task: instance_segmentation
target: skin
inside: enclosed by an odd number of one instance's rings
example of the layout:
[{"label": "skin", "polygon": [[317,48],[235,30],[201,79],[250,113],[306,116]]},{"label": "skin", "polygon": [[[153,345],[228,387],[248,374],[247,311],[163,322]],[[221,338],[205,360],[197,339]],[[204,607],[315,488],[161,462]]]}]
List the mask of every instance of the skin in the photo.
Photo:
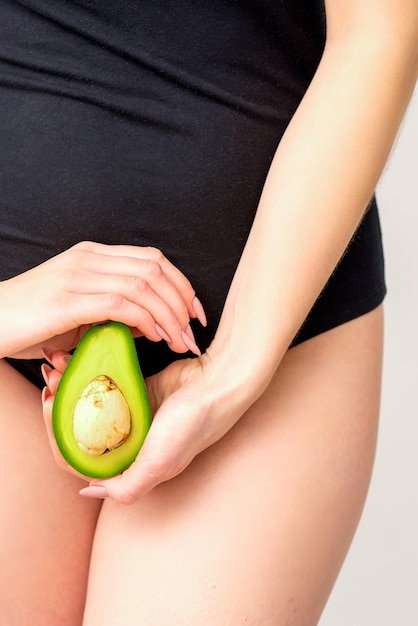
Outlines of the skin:
[{"label": "skin", "polygon": [[291,349],[283,360],[267,391],[220,441],[203,452],[178,476],[154,489],[138,503],[127,507],[108,498],[104,503],[94,541],[84,626],[130,626],[144,624],[193,626],[197,624],[272,626],[282,625],[309,626],[316,624],[350,543],[364,503],[374,457],[379,407],[382,329],[381,309]]},{"label": "skin", "polygon": [[[418,63],[418,0],[407,0],[400,11],[396,0],[386,0],[383,10],[380,2],[346,2],[330,0],[326,3],[329,31],[325,52],[316,75],[277,150],[266,181],[255,220],[228,295],[215,340],[198,362],[182,366],[177,388],[167,390],[162,384],[152,392],[156,399],[157,417],[136,462],[120,476],[101,483],[110,496],[124,503],[133,503],[158,484],[178,474],[201,452],[222,437],[266,390],[290,343],[349,242],[369,202],[387,158],[416,83]],[[47,422],[52,398],[44,405]]]},{"label": "skin", "polygon": [[2,563],[8,565],[0,568],[0,583],[2,591],[2,602],[0,608],[0,622],[8,626],[67,626],[81,624],[90,550],[101,502],[79,498],[78,491],[83,484],[81,480],[62,470],[53,461],[41,416],[39,391],[1,359],[0,372],[2,384],[2,399],[0,411],[0,434],[3,441],[7,441],[0,454],[0,467],[7,477],[2,489],[3,503],[0,518],[0,551]]},{"label": "skin", "polygon": [[[376,311],[288,351],[289,344],[349,242],[375,188],[411,96],[417,77],[418,1],[385,0],[326,1],[328,32],[326,48],[316,75],[277,150],[260,201],[256,218],[230,290],[216,337],[204,356],[174,365],[148,381],[155,417],[147,441],[134,464],[122,475],[101,483],[109,497],[104,504],[95,536],[84,626],[150,623],[209,623],[308,626],[316,623],[351,541],[365,499],[375,446],[381,363],[381,311]],[[87,270],[75,276],[59,260],[0,286],[3,354],[33,354],[46,342],[67,350],[89,323],[118,318],[151,338],[157,321],[170,334],[172,349],[186,350],[182,334],[194,312],[192,287],[163,270],[161,257],[152,274],[141,274],[134,250],[135,270],[123,260],[109,293],[98,290],[89,273],[102,274],[102,265],[86,258]],[[39,624],[79,624],[85,595],[71,583],[62,591],[62,580],[78,569],[87,572],[98,502],[93,498],[83,518],[76,562],[62,560],[54,566],[61,571],[59,594],[52,564],[37,578],[35,563],[28,566],[19,546],[34,537],[26,526],[11,540],[3,531],[15,575],[5,582],[9,600],[2,609],[11,624],[36,623],[33,616],[43,610]],[[79,479],[64,472],[69,487],[46,479],[52,466],[47,470],[23,469],[13,477],[10,508],[16,521],[37,509],[26,495],[17,497],[22,476],[30,482],[33,499],[46,498],[37,523],[46,549],[45,529],[58,527],[54,517],[56,492],[68,495]],[[44,392],[44,418],[49,432],[53,393],[64,365],[60,351],[51,357],[55,370],[47,375],[49,389]],[[54,554],[69,554],[67,528],[62,510],[70,513],[64,502],[58,515],[63,541],[54,535]],[[6,416],[22,413],[22,382],[15,375]],[[37,311],[24,312],[35,281],[41,295]],[[34,440],[24,443],[15,435],[13,468]],[[155,282],[161,271],[176,290],[175,305],[166,284]],[[156,304],[162,299],[173,315],[169,320]],[[24,414],[35,416],[35,397]],[[140,312],[146,310],[153,324],[143,323]],[[131,290],[133,272],[142,288]],[[3,364],[3,380],[9,383],[10,370]],[[60,597],[70,614],[56,606]],[[18,573],[27,567],[26,583]],[[4,528],[16,528],[6,519]]]},{"label": "skin", "polygon": [[[93,324],[113,319],[121,321],[130,326],[135,336],[143,335],[153,341],[160,341],[163,335],[170,339],[170,347],[177,352],[186,352],[190,347],[181,332],[187,330],[190,318],[196,318],[195,292],[187,278],[156,249],[130,246],[112,246],[91,242],[81,242],[68,250],[19,276],[0,283],[2,302],[0,320],[2,327],[13,331],[2,333],[0,343],[0,357],[42,358],[42,350],[46,345],[50,350],[61,348],[68,350],[76,346],[84,332]],[[29,308],[27,304],[29,293],[37,293]],[[199,317],[205,323],[204,312]]]},{"label": "skin", "polygon": [[[9,626],[111,626],[145,624],[214,624],[224,626],[231,624],[313,626],[319,617],[348,548],[364,504],[373,463],[378,422],[382,347],[382,308],[297,346],[286,354],[268,390],[223,438],[200,455],[177,477],[159,486],[131,507],[106,499],[95,527],[102,500],[79,498],[77,491],[85,483],[53,464],[39,408],[39,392],[5,363],[0,362],[0,373],[8,391],[0,408],[1,433],[10,442],[0,458],[7,480],[3,486],[4,505],[0,527],[1,555],[10,564],[0,572],[2,591],[1,619]],[[85,616],[82,620],[88,567],[90,571]],[[19,412],[19,420],[10,421],[9,416]]]}]

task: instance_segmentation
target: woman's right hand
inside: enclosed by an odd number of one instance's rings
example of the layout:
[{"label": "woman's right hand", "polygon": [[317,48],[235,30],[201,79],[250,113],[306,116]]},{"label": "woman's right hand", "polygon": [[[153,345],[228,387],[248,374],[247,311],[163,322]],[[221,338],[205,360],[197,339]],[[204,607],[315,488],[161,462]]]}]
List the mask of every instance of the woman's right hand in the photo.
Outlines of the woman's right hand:
[{"label": "woman's right hand", "polygon": [[166,340],[173,351],[181,353],[190,350],[199,353],[189,326],[190,318],[198,318],[204,326],[206,322],[203,309],[189,281],[157,248],[120,245],[108,245],[91,242],[82,242],[38,266],[0,284],[0,356],[23,358],[42,358],[42,348],[70,350],[76,346],[83,333],[92,325],[110,320],[120,321],[128,325],[135,336],[143,335],[153,341]]}]

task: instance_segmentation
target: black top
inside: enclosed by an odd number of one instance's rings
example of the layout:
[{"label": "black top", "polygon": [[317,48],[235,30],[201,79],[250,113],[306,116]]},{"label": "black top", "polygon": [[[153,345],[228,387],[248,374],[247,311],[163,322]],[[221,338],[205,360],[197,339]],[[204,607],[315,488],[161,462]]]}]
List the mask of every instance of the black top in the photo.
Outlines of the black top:
[{"label": "black top", "polygon": [[[82,0],[0,0],[0,280],[16,275],[84,239],[159,247],[190,279],[206,309],[210,323],[207,330],[196,327],[197,342],[204,350],[213,336],[231,280],[243,248],[274,151],[315,72],[324,47],[326,27],[323,2],[284,0],[168,0],[164,1]],[[374,204],[338,269],[298,337],[298,342],[372,309],[384,298],[383,261],[377,212]],[[150,347],[156,362],[148,367],[148,348],[141,349],[145,374],[163,366],[169,358],[178,358],[161,343]]]}]

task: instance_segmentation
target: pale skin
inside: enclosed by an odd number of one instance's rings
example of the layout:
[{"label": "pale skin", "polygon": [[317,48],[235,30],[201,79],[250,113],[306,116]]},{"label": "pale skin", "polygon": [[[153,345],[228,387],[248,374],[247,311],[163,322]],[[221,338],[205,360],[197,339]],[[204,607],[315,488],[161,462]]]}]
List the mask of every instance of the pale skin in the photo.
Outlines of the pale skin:
[{"label": "pale skin", "polygon": [[[83,626],[233,624],[315,626],[349,547],[364,503],[373,462],[379,409],[382,331],[381,308],[288,350],[288,346],[359,223],[386,161],[415,84],[417,72],[418,10],[417,0],[356,1],[327,0],[328,40],[318,71],[274,158],[251,233],[229,293],[215,341],[201,357],[176,363],[147,382],[156,419],[137,461],[122,475],[101,483],[109,498],[79,498],[77,491],[87,483],[54,465],[40,416],[39,393],[5,363],[0,363],[4,395],[0,425],[8,445],[2,452],[3,475],[10,476],[6,486],[7,513],[1,523],[1,549],[11,566],[1,574],[3,620],[11,626],[29,624]],[[185,278],[165,269],[170,288],[135,270],[141,281],[154,284],[153,297],[132,302],[116,279],[112,295],[100,293],[89,311],[79,304],[97,281],[76,292],[69,276],[59,315],[45,314],[58,289],[47,275],[61,276],[57,260],[37,271],[44,299],[42,323],[33,311],[16,317],[33,286],[27,276],[1,287],[2,321],[15,320],[1,339],[3,355],[34,353],[43,345],[67,350],[81,327],[107,319],[119,319],[155,341],[155,322],[169,334],[174,351],[187,350],[182,333],[196,314],[193,289]],[[55,386],[65,365],[61,351],[50,357],[56,370],[47,373],[48,389],[44,393],[44,413],[48,431]],[[83,495],[98,495],[95,487]],[[92,546],[90,577],[86,584]]]}]

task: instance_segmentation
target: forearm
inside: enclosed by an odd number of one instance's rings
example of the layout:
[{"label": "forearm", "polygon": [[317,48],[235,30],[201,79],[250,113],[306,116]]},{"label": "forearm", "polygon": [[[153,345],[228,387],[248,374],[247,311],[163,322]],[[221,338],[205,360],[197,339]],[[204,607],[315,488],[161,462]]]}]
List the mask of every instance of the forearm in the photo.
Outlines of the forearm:
[{"label": "forearm", "polygon": [[348,244],[372,195],[386,161],[414,87],[416,70],[412,45],[398,46],[377,34],[360,42],[354,37],[348,37],[342,42],[329,43],[314,79],[278,148],[265,184],[254,224],[231,287],[216,337],[208,352],[212,360],[227,372],[231,390],[245,382],[249,402],[260,393],[268,383],[282,357]]}]

